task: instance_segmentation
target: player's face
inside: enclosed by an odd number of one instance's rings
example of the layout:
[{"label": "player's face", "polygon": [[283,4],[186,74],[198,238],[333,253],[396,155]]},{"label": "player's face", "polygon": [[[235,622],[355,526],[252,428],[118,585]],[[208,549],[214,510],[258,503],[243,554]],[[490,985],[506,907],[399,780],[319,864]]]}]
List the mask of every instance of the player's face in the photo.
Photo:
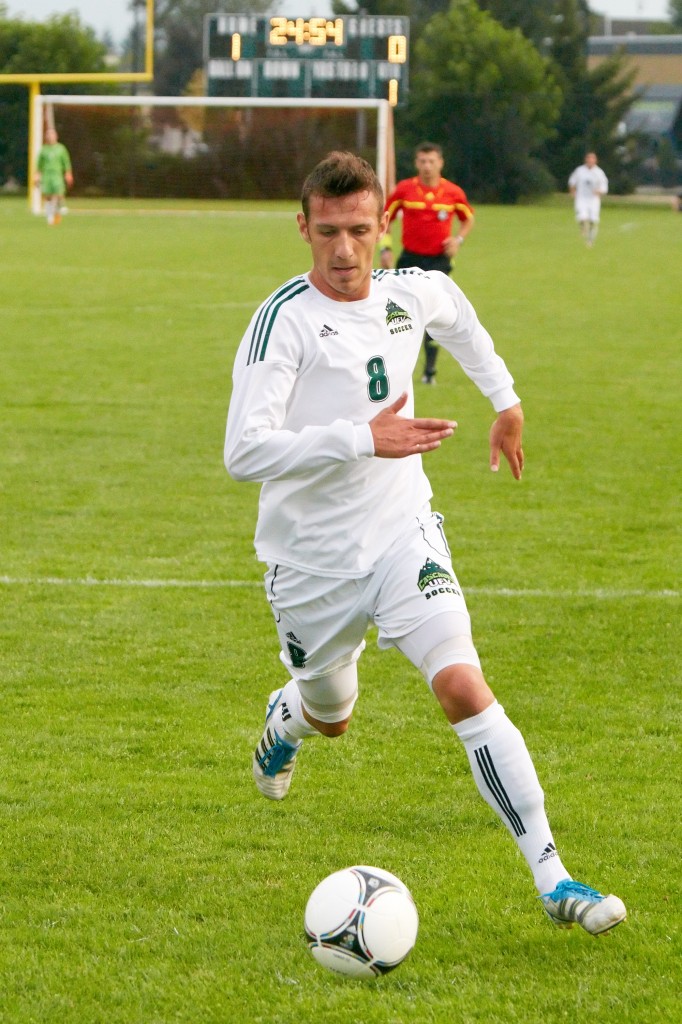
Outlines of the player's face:
[{"label": "player's face", "polygon": [[386,229],[387,215],[382,215],[376,196],[369,192],[360,192],[337,198],[325,198],[315,195],[310,196],[308,219],[302,212],[297,215],[301,236],[311,245],[313,261],[311,281],[324,295],[337,301],[356,301],[368,297],[373,263],[377,242]]},{"label": "player's face", "polygon": [[436,151],[424,151],[417,154],[415,160],[415,164],[420,180],[426,184],[436,184],[440,178],[444,163],[442,156]]},{"label": "player's face", "polygon": [[586,165],[590,168],[594,167],[597,163],[597,158],[595,153],[591,152],[586,154],[585,159]]}]

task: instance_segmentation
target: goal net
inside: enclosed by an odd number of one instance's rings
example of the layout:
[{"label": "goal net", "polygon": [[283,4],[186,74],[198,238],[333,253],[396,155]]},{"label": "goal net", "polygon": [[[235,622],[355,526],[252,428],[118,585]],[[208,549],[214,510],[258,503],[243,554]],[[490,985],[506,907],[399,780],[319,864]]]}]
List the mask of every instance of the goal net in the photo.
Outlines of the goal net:
[{"label": "goal net", "polygon": [[[38,95],[33,97],[32,127],[34,152],[38,151],[46,125],[53,123],[71,155],[75,180],[74,194],[105,197],[219,199],[298,198],[302,181],[314,164],[332,149],[348,149],[360,154],[372,163],[385,188],[391,188],[395,180],[392,109],[386,100],[294,100],[290,99],[68,95]],[[40,196],[36,189],[31,199],[34,212],[40,211]]]}]

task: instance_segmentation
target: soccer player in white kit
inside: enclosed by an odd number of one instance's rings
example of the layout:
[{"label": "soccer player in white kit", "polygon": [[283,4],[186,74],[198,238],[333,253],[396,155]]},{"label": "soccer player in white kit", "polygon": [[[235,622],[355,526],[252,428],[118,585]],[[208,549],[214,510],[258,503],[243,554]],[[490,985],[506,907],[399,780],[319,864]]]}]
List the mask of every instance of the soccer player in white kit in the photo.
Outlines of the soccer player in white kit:
[{"label": "soccer player in white kit", "polygon": [[255,545],[259,559],[267,564],[265,589],[273,612],[289,681],[270,695],[264,731],[253,756],[253,776],[261,794],[276,801],[286,797],[303,740],[314,735],[339,736],[347,729],[358,693],[357,668],[369,624],[377,625],[380,648],[396,647],[420,670],[466,750],[478,790],[509,830],[527,861],[547,914],[560,926],[577,922],[593,935],[607,931],[626,918],[623,901],[574,881],[563,866],[544,809],[544,795],[523,739],[487,685],[472,638],[470,616],[452,565],[441,516],[430,508],[431,490],[421,459],[453,434],[456,424],[450,420],[414,417],[412,377],[425,330],[451,353],[497,412],[490,434],[490,468],[497,471],[503,453],[516,480],[523,470],[521,406],[510,374],[463,292],[444,274],[416,269],[372,270],[375,247],[387,228],[381,186],[369,163],[350,153],[334,152],[318,164],[304,182],[298,230],[312,252],[313,269],[284,283],[256,311],[236,355],[225,445],[225,464],[235,480],[262,481]]},{"label": "soccer player in white kit", "polygon": [[582,235],[588,247],[592,247],[596,238],[600,219],[601,197],[608,193],[608,180],[604,172],[598,165],[597,157],[594,152],[588,152],[585,156],[584,164],[576,168],[570,176],[568,182],[570,194],[574,197],[574,204],[576,219],[580,226]]}]

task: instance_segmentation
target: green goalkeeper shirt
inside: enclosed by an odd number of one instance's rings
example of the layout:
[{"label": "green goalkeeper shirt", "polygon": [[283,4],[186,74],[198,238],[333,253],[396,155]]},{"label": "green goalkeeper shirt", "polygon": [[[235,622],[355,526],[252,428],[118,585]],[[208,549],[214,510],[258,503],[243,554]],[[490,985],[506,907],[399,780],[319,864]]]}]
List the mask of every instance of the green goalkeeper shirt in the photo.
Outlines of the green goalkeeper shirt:
[{"label": "green goalkeeper shirt", "polygon": [[71,163],[68,151],[62,143],[44,144],[40,150],[37,163],[37,169],[41,176],[41,190],[44,195],[63,195],[65,191],[64,174],[71,171]]}]

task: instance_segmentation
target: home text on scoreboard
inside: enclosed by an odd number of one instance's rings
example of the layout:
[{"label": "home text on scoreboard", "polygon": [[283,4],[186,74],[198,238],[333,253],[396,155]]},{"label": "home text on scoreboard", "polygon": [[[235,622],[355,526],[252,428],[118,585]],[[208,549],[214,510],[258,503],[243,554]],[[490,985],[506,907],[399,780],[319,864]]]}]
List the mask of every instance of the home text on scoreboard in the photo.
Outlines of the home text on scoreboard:
[{"label": "home text on scoreboard", "polygon": [[409,56],[409,18],[396,16],[295,17],[236,14],[214,14],[206,16],[204,38],[204,61],[208,96],[251,97],[387,99],[393,105],[405,102],[408,86]]}]

